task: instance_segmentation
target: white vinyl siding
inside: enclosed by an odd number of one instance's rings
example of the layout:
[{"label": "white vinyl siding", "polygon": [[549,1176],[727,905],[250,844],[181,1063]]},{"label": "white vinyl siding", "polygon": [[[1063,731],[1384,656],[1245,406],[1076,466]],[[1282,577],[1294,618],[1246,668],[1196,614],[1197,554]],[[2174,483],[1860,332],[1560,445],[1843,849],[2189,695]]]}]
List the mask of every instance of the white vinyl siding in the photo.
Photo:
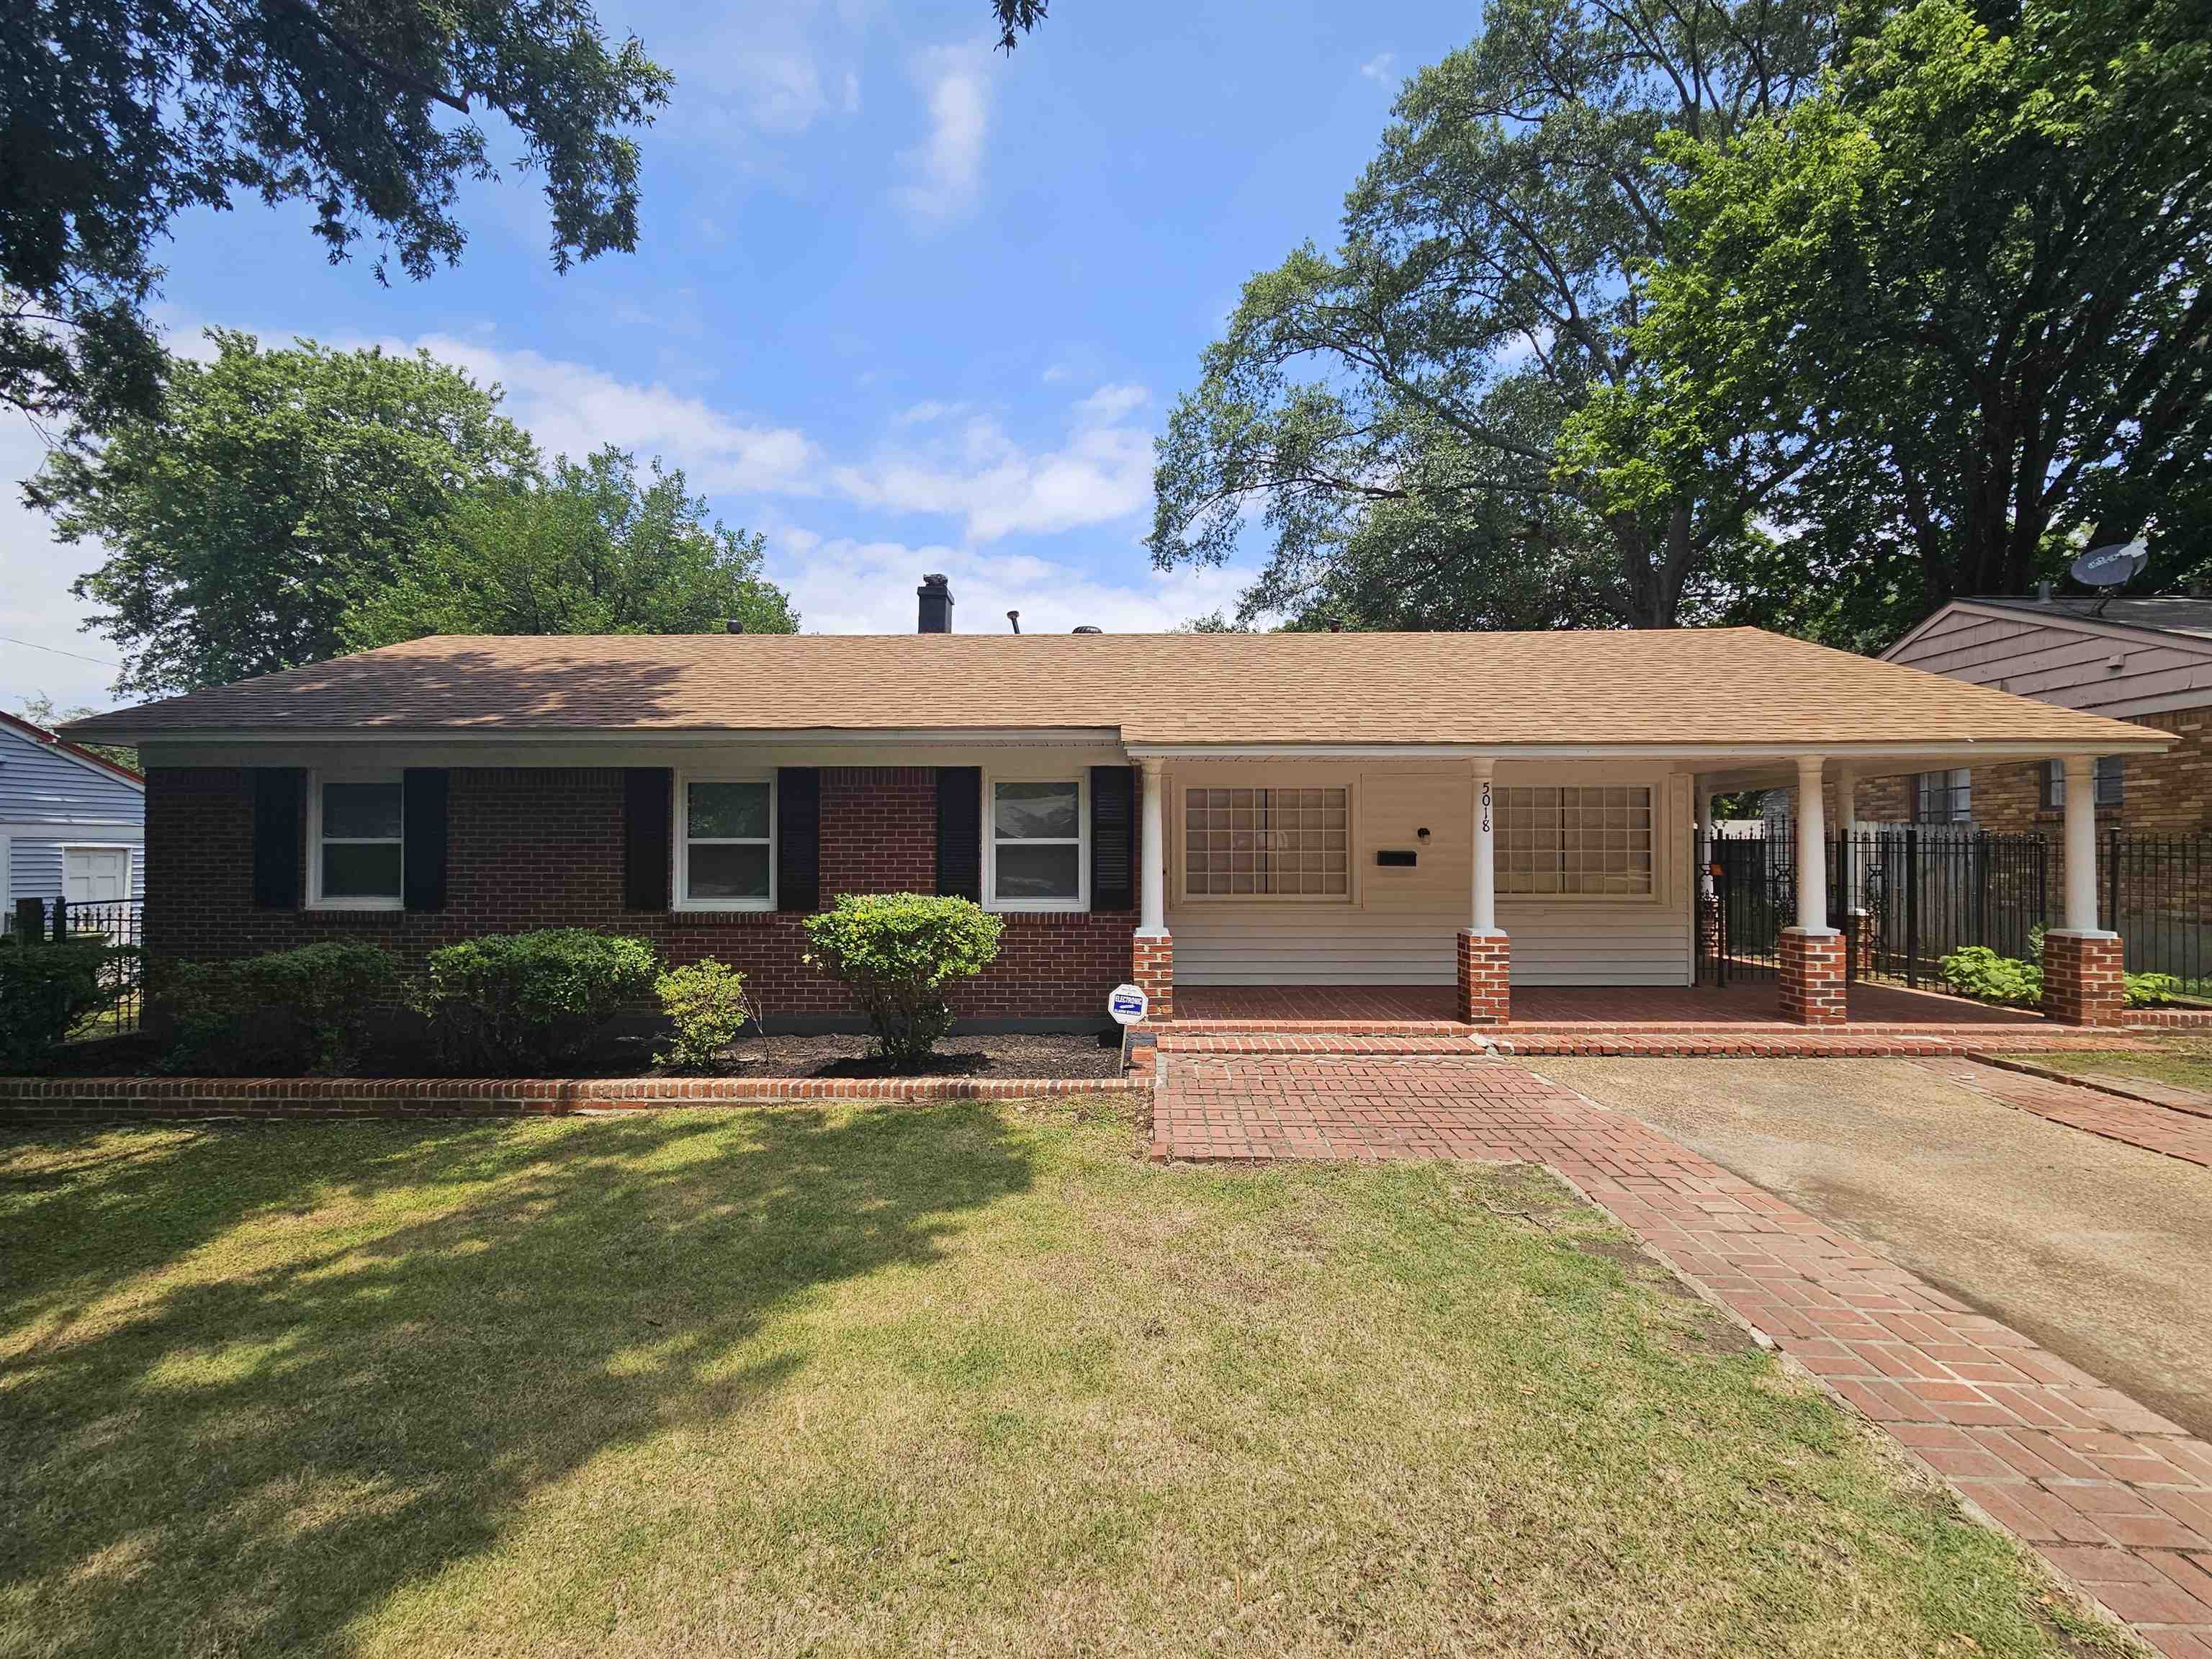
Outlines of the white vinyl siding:
[{"label": "white vinyl siding", "polygon": [[[1471,890],[1473,783],[1465,766],[1450,763],[1370,770],[1267,763],[1193,763],[1170,768],[1170,801],[1192,785],[1236,787],[1348,786],[1352,794],[1353,895],[1350,904],[1255,899],[1224,902],[1184,900],[1176,884],[1168,919],[1178,981],[1187,984],[1452,984],[1457,932],[1468,925]],[[1617,769],[1528,765],[1499,769],[1499,784],[1635,784],[1652,789],[1654,892],[1650,897],[1527,898],[1499,894],[1498,920],[1510,939],[1512,982],[1527,985],[1686,984],[1692,972],[1692,932],[1687,896],[1688,780],[1653,771],[1626,778]],[[1377,866],[1380,849],[1413,851],[1413,866]],[[1171,855],[1181,868],[1182,827],[1170,814]]]}]

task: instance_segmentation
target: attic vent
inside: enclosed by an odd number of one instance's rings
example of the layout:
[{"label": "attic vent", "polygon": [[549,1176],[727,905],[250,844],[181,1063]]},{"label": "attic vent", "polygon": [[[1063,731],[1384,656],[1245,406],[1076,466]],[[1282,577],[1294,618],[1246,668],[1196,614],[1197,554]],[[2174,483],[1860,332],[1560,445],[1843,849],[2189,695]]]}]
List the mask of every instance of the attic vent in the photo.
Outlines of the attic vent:
[{"label": "attic vent", "polygon": [[1096,625],[1079,625],[1071,631],[1076,635],[1101,635],[1104,631]]}]

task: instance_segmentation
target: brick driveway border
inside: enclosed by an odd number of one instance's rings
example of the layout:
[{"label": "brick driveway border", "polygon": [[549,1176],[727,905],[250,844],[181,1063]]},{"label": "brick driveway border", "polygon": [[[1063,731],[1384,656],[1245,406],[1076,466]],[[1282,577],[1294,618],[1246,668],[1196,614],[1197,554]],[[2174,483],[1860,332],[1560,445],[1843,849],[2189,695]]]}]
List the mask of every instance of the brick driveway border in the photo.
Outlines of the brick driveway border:
[{"label": "brick driveway border", "polygon": [[1923,1068],[1966,1089],[2056,1122],[2212,1169],[2212,1120],[2185,1107],[2168,1107],[2026,1071],[1967,1059],[1939,1057],[1921,1060]]},{"label": "brick driveway border", "polygon": [[1435,1158],[1541,1162],[1629,1230],[1676,1273],[1899,1442],[1981,1514],[2026,1542],[2058,1572],[2173,1659],[2212,1659],[2212,1446],[1843,1233],[1642,1124],[1511,1062],[1441,1055],[1268,1056],[1164,1052],[1160,1057],[1153,1148],[1156,1158],[1257,1160]]}]

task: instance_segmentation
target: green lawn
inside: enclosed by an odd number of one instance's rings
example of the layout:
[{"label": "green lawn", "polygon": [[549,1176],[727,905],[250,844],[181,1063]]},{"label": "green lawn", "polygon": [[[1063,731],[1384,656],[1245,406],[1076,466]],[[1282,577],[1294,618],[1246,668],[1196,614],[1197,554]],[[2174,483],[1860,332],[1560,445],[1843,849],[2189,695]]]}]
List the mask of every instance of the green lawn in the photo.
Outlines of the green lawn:
[{"label": "green lawn", "polygon": [[1755,1351],[1540,1172],[1412,1166],[1204,1173],[1147,1168],[1118,1104],[740,1111],[482,1125],[293,1125],[0,1138],[0,1655],[1127,1653],[2018,1654],[2112,1650],[2006,1540],[1967,1523],[1870,1435]]},{"label": "green lawn", "polygon": [[2150,1046],[2130,1050],[2039,1052],[2016,1056],[2045,1068],[2075,1073],[2095,1073],[2137,1078],[2212,1091],[2212,1035],[2162,1034],[2147,1030],[2130,1034]]}]

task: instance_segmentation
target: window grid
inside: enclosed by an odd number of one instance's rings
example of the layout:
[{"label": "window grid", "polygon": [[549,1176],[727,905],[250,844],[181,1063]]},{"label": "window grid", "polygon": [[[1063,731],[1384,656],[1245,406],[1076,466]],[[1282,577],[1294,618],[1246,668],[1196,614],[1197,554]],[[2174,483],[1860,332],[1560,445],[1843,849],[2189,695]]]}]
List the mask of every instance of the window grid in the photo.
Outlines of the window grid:
[{"label": "window grid", "polygon": [[[2100,808],[2118,806],[2124,803],[2124,756],[2097,757],[2094,765],[2094,805]],[[2062,810],[2065,802],[2065,781],[2063,761],[2054,759],[2045,764],[2043,806],[2050,810]]]},{"label": "window grid", "polygon": [[1350,890],[1348,787],[1325,787],[1300,788],[1187,788],[1184,835],[1185,891],[1190,896],[1282,896],[1346,898]]},{"label": "window grid", "polygon": [[1516,895],[1647,896],[1652,892],[1652,793],[1648,787],[1515,787],[1498,789],[1494,865],[1496,891]]},{"label": "window grid", "polygon": [[1948,823],[1970,822],[1972,811],[1971,769],[1962,768],[1918,774],[1916,778],[1914,822],[1923,823]]}]

